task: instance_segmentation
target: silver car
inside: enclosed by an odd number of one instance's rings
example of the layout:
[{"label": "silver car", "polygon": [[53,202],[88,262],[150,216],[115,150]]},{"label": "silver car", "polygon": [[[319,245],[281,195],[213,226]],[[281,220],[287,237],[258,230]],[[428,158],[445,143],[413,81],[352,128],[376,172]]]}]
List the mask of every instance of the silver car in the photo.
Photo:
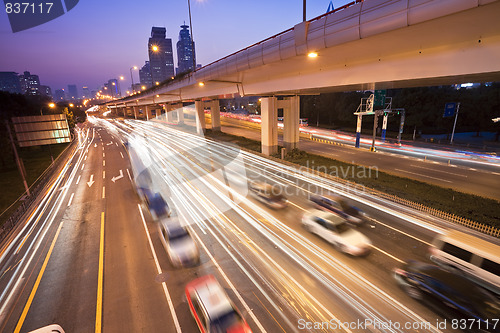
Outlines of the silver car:
[{"label": "silver car", "polygon": [[304,214],[302,218],[302,223],[303,227],[312,233],[316,234],[335,246],[340,251],[355,256],[363,255],[369,253],[371,249],[371,241],[364,235],[360,232],[352,228],[343,217],[332,213],[316,209],[312,209]]},{"label": "silver car", "polygon": [[185,226],[182,226],[176,218],[170,218],[159,221],[158,225],[159,229],[160,239],[168,255],[170,260],[174,266],[179,267],[199,264],[200,259],[200,255],[198,247],[188,230]]}]

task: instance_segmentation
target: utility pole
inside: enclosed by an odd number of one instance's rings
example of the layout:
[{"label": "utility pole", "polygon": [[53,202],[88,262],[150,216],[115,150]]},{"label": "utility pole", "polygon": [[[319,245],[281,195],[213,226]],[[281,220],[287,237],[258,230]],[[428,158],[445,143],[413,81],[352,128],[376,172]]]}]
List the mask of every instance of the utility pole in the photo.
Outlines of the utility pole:
[{"label": "utility pole", "polygon": [[457,104],[457,108],[455,113],[455,117],[452,133],[450,143],[451,145],[453,142],[455,131],[458,115],[459,112],[460,102]]},{"label": "utility pole", "polygon": [[15,144],[13,138],[10,128],[9,121],[5,119],[5,122],[12,146],[18,168],[24,183],[25,189],[28,196],[30,195],[29,188],[26,181],[25,174],[23,171],[23,167],[19,158]]}]

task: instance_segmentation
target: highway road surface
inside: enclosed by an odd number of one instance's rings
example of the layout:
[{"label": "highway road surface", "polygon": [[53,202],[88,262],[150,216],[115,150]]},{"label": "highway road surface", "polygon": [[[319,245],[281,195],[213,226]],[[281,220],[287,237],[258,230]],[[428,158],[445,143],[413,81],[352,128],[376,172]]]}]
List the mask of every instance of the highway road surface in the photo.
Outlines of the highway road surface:
[{"label": "highway road surface", "polygon": [[[0,332],[26,332],[56,322],[68,332],[197,332],[197,327],[190,313],[184,291],[187,282],[205,274],[214,274],[255,332],[453,332],[450,325],[445,325],[448,314],[414,300],[402,291],[394,281],[392,270],[410,259],[428,261],[428,247],[434,237],[448,228],[464,229],[433,217],[369,195],[357,188],[346,188],[334,182],[240,150],[236,147],[213,142],[180,127],[157,122],[104,120],[90,117],[77,148],[60,173],[52,178],[38,205],[20,223],[19,231],[1,246],[0,267]],[[136,192],[128,151],[132,140],[140,143],[138,151],[155,175],[153,181],[172,209],[172,214],[189,228],[200,249],[201,263],[193,267],[173,268],[160,241],[157,224]],[[371,252],[362,258],[345,255],[301,226],[301,216],[313,207],[308,198],[313,193],[336,193],[368,213],[370,221],[356,228],[373,242]],[[248,194],[248,181],[263,181],[277,186],[288,199],[288,207],[280,210],[270,209]]]},{"label": "highway road surface", "polygon": [[[378,152],[372,152],[364,148],[354,148],[349,139],[341,135],[334,135],[323,133],[315,133],[314,137],[338,143],[338,145],[334,145],[317,141],[312,141],[302,135],[299,142],[299,149],[315,154],[346,162],[360,165],[377,167],[381,171],[407,178],[414,179],[448,188],[489,198],[500,200],[500,183],[500,161],[498,157],[459,152],[429,148],[415,147],[408,143],[401,146],[394,144],[377,145]],[[260,142],[260,125],[246,121],[224,117],[221,117],[222,131],[230,134],[243,136]],[[334,131],[320,130],[305,127],[303,133],[322,131],[334,133]],[[282,144],[282,136],[280,135],[278,144]]]}]

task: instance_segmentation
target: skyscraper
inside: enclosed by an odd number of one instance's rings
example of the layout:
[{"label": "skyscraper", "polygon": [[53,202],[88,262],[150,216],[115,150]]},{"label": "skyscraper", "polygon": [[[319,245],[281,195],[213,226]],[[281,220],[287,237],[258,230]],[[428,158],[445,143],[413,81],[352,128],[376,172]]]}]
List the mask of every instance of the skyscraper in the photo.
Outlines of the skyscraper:
[{"label": "skyscraper", "polygon": [[57,101],[65,100],[65,93],[64,89],[56,89],[54,95],[54,99]]},{"label": "skyscraper", "polygon": [[19,75],[19,80],[22,92],[23,93],[29,95],[39,95],[40,93],[40,81],[38,75],[32,75],[29,71],[25,71],[23,75]]},{"label": "skyscraper", "polygon": [[49,97],[53,97],[52,96],[51,88],[48,86],[44,85],[40,85],[40,95]]},{"label": "skyscraper", "polygon": [[0,72],[0,91],[5,91],[11,93],[16,93],[20,94],[22,92],[21,90],[20,81],[18,76],[16,72]]},{"label": "skyscraper", "polygon": [[82,89],[82,97],[83,99],[87,99],[92,98],[89,88],[86,86],[85,85]]},{"label": "skyscraper", "polygon": [[149,60],[151,68],[152,83],[155,84],[163,81],[173,76],[174,76],[174,67],[172,47],[172,40],[166,37],[166,28],[162,27],[152,27],[151,34],[148,43]]},{"label": "skyscraper", "polygon": [[109,91],[108,93],[111,97],[118,98],[121,96],[121,92],[118,80],[116,79],[111,79],[109,80],[108,81],[108,87]]},{"label": "skyscraper", "polygon": [[[145,60],[145,64],[139,71],[140,86],[145,86],[148,88],[152,86],[152,82],[150,62]],[[140,88],[139,91],[141,90]]]},{"label": "skyscraper", "polygon": [[189,30],[188,31],[189,26],[184,24],[185,25],[181,25],[181,29],[179,33],[179,40],[177,43],[177,49],[178,65],[177,74],[188,72],[193,70],[195,62],[195,57],[194,42],[191,42],[191,38]]},{"label": "skyscraper", "polygon": [[68,85],[68,100],[74,100],[78,99],[78,93],[76,85]]}]

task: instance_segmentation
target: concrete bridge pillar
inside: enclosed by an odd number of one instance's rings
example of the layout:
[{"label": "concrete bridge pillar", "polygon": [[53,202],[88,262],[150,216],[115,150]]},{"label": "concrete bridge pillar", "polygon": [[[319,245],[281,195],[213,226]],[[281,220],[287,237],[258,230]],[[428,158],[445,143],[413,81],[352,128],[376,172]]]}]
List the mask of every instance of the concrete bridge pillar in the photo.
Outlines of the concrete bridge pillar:
[{"label": "concrete bridge pillar", "polygon": [[211,118],[212,130],[215,131],[221,131],[220,111],[220,105],[219,100],[213,100],[210,105],[211,113]]},{"label": "concrete bridge pillar", "polygon": [[175,109],[176,111],[174,112],[177,112],[177,120],[179,125],[183,125],[184,123],[184,111],[183,104],[181,103],[176,103],[178,104],[173,104],[174,111]]},{"label": "concrete bridge pillar", "polygon": [[147,105],[145,107],[145,113],[146,119],[148,122],[151,118],[152,120],[152,113],[151,111],[153,106]]},{"label": "concrete bridge pillar", "polygon": [[277,113],[277,101],[276,97],[267,97],[261,99],[261,135],[262,153],[267,155],[271,155],[277,153],[278,143],[278,135],[277,128],[278,130]]},{"label": "concrete bridge pillar", "polygon": [[123,113],[123,117],[126,118],[127,112],[127,107],[123,107],[125,108],[121,108],[121,110]]},{"label": "concrete bridge pillar", "polygon": [[294,96],[292,97],[287,97],[280,101],[278,101],[278,108],[283,108],[283,144],[287,151],[291,150],[298,147],[299,138],[300,116],[300,96]]},{"label": "concrete bridge pillar", "polygon": [[167,107],[166,117],[167,118],[165,118],[168,123],[173,123],[173,113],[175,112],[171,110],[174,110],[173,106],[169,105],[168,109]]},{"label": "concrete bridge pillar", "polygon": [[199,135],[203,135],[205,130],[206,130],[206,126],[204,108],[204,102],[200,100],[196,100],[195,102],[196,120],[196,130],[198,134]]}]

